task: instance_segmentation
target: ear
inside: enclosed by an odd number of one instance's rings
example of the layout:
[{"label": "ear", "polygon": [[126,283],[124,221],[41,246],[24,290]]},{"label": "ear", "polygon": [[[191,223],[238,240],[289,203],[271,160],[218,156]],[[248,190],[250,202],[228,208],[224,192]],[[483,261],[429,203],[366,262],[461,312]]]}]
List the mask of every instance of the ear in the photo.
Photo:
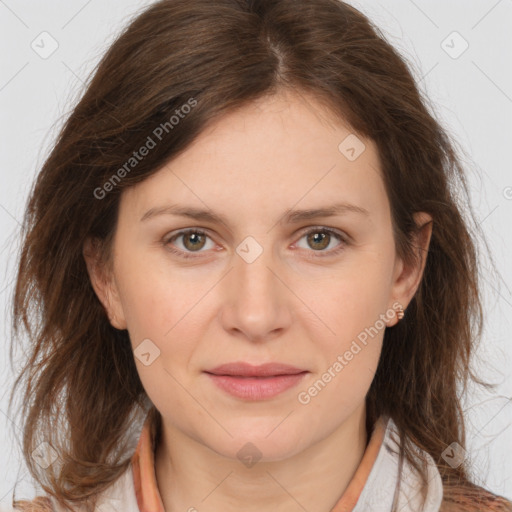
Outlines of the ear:
[{"label": "ear", "polygon": [[100,255],[101,254],[100,247],[101,242],[96,239],[87,238],[83,247],[83,254],[91,284],[98,298],[103,305],[110,322],[112,326],[120,330],[126,329],[127,327],[118,291],[112,271],[103,264]]},{"label": "ear", "polygon": [[[397,258],[395,266],[391,297],[391,303],[390,308],[397,309],[397,303],[405,310],[414,296],[418,288],[421,281],[426,263],[432,233],[433,223],[432,218],[427,212],[418,212],[414,214],[414,219],[419,229],[414,236],[413,245],[417,253],[417,260],[409,265],[405,265],[402,259]],[[399,321],[396,316],[390,322],[388,326],[394,325]]]}]

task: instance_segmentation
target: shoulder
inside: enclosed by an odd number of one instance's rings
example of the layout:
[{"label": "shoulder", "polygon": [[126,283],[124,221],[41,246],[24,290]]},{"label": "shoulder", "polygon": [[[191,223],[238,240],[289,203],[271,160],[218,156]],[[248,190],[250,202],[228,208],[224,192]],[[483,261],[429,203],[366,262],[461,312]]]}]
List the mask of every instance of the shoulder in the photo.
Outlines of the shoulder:
[{"label": "shoulder", "polygon": [[472,484],[461,486],[445,486],[443,500],[440,512],[512,512],[512,502],[506,498],[502,496],[494,494],[482,487]]},{"label": "shoulder", "polygon": [[[95,510],[100,510],[106,512],[120,511],[127,512],[139,512],[137,500],[133,483],[133,479],[132,466],[130,465],[111,485],[96,495]],[[69,512],[69,509],[62,506],[54,499],[47,496],[38,496],[32,500],[22,500],[14,502],[14,508],[8,512]],[[72,510],[76,512],[86,512],[86,505],[77,504],[72,506]],[[0,512],[5,512],[1,507]]]},{"label": "shoulder", "polygon": [[[426,460],[428,485],[427,494],[427,503],[430,499],[430,510],[435,510],[441,512],[512,512],[512,501],[502,496],[495,494],[471,481],[455,482],[446,481],[441,475],[432,457],[426,452],[414,446],[421,454],[421,458]],[[405,460],[403,479],[405,486],[405,492],[409,489],[417,489],[417,481],[411,480],[412,469]],[[393,453],[398,452],[397,448],[400,441],[396,427],[391,417],[388,422],[388,427],[395,435],[393,439]],[[406,495],[406,502],[410,503],[410,498]]]}]

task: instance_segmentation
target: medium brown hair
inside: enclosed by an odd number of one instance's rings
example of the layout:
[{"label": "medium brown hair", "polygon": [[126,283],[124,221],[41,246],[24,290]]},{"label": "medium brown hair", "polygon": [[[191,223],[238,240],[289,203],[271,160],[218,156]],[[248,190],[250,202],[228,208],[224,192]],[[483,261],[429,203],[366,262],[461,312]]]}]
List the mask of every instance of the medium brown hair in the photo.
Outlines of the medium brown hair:
[{"label": "medium brown hair", "polygon": [[[415,212],[426,211],[433,217],[433,230],[423,279],[401,322],[385,331],[382,353],[373,383],[366,397],[368,429],[380,415],[389,415],[398,427],[402,441],[400,458],[409,460],[422,475],[422,467],[412,454],[413,443],[428,452],[437,464],[444,484],[443,510],[481,510],[493,503],[497,510],[512,510],[512,504],[472,483],[466,462],[454,468],[443,461],[442,452],[454,441],[465,447],[464,417],[459,396],[469,378],[484,385],[470,369],[471,354],[483,331],[477,246],[469,224],[474,219],[471,207],[466,220],[458,195],[469,201],[464,173],[453,142],[430,110],[406,62],[361,12],[338,0],[161,0],[141,12],[108,49],[62,129],[32,188],[25,214],[13,304],[13,332],[16,337],[24,326],[30,341],[29,354],[12,392],[24,381],[23,403],[20,412],[23,424],[23,452],[29,471],[47,493],[70,505],[91,500],[120,476],[131,462],[128,435],[136,410],[147,408],[148,398],[139,378],[127,330],[115,330],[90,283],[82,251],[86,239],[96,240],[106,266],[111,263],[111,244],[116,225],[120,195],[124,189],[146,179],[189,146],[211,121],[255,100],[285,90],[311,95],[358,134],[376,142],[390,204],[397,255],[412,264],[418,256],[413,243]],[[60,456],[46,471],[35,465],[30,452],[44,439]],[[144,158],[126,165],[134,153],[161,127],[161,139]],[[195,105],[183,116],[183,104]]]}]

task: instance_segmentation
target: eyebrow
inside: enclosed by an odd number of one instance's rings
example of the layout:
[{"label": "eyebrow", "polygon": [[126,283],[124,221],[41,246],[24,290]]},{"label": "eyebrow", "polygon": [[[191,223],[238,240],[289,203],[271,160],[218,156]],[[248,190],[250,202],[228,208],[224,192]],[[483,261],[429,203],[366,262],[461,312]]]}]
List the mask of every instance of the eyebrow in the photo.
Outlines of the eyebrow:
[{"label": "eyebrow", "polygon": [[[370,215],[369,211],[359,206],[344,202],[320,208],[315,208],[299,210],[287,209],[282,217],[281,223],[295,223],[320,217],[328,217],[353,213],[363,215],[367,217]],[[145,212],[140,220],[142,222],[160,215],[172,215],[185,217],[201,221],[209,221],[215,223],[229,224],[226,218],[222,215],[209,210],[191,207],[176,205],[169,205],[165,206],[152,208]]]}]

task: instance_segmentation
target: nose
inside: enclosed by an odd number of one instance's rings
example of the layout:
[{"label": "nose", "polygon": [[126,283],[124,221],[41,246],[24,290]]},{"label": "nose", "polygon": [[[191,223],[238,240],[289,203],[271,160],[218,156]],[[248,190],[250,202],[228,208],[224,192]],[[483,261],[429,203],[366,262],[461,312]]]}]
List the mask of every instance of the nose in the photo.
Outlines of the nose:
[{"label": "nose", "polygon": [[[245,246],[241,244],[233,258],[233,268],[223,281],[221,320],[224,329],[231,334],[255,342],[261,342],[268,341],[283,334],[291,324],[291,300],[294,294],[287,288],[285,278],[282,271],[272,256],[272,251],[258,247],[253,240],[251,244]],[[254,250],[258,254],[263,249],[261,253],[254,259]]]}]

